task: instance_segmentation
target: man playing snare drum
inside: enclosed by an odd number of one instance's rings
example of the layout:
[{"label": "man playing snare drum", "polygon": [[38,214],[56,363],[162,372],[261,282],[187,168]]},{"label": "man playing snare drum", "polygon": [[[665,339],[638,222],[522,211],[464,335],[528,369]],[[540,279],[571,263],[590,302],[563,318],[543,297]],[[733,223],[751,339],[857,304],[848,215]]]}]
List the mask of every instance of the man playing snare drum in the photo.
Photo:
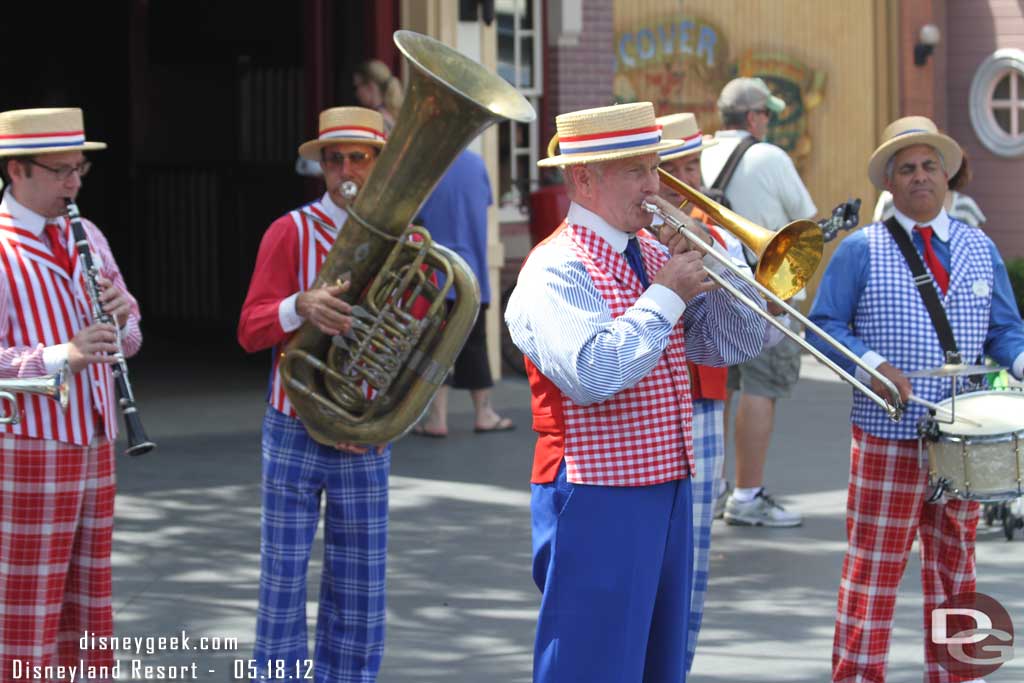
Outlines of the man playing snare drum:
[{"label": "man playing snare drum", "polygon": [[[1016,378],[1024,378],[1024,329],[1003,261],[986,234],[949,217],[943,207],[948,178],[961,164],[960,147],[925,117],[911,116],[890,123],[869,162],[868,174],[875,187],[892,192],[896,216],[887,223],[874,223],[844,240],[827,267],[809,318],[894,383],[905,401],[911,394],[937,403],[950,396],[950,380],[935,378],[907,379],[908,372],[944,365],[950,345],[955,347],[964,363],[977,363],[986,355],[1009,367]],[[939,683],[978,678],[978,674],[941,659],[931,644],[931,613],[950,597],[975,591],[975,537],[980,505],[976,502],[949,498],[929,504],[928,470],[918,464],[917,428],[927,409],[916,403],[908,404],[903,420],[895,422],[866,397],[855,391],[852,412],[851,470],[847,514],[848,548],[843,567],[834,640],[832,682],[883,682],[897,590],[913,541],[920,531],[926,646],[925,681]],[[810,342],[852,372],[854,368],[818,337],[808,333]],[[906,258],[922,261],[919,291]],[[939,342],[942,328],[952,330],[951,340]],[[873,379],[873,389],[885,396],[882,386]],[[867,374],[858,369],[857,375],[866,382]],[[924,301],[932,299],[932,313]]]}]

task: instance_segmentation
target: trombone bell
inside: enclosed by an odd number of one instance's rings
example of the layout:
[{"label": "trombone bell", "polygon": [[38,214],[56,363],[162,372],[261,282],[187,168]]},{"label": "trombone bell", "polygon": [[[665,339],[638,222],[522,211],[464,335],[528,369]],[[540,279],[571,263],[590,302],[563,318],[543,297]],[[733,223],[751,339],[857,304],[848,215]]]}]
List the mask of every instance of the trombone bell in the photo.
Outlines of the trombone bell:
[{"label": "trombone bell", "polygon": [[725,228],[756,254],[758,263],[755,272],[755,280],[783,300],[788,299],[804,288],[816,271],[822,258],[824,240],[820,227],[811,220],[797,220],[775,231],[763,227],[722,206],[660,168],[658,170],[661,181],[707,214],[715,224]]},{"label": "trombone bell", "polygon": [[62,410],[66,410],[69,399],[69,381],[70,371],[66,364],[54,374],[31,378],[21,378],[0,380],[0,403],[5,402],[9,404],[9,411],[0,415],[0,424],[17,424],[20,420],[20,416],[17,406],[16,394],[20,393],[42,395],[57,400]]}]

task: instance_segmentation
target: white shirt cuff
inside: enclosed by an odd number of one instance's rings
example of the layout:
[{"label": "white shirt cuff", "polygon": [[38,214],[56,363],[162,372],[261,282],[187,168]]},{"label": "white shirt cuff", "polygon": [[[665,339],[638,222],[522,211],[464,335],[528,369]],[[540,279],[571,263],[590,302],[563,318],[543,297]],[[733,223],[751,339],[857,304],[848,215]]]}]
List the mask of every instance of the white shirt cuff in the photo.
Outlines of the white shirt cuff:
[{"label": "white shirt cuff", "polygon": [[298,314],[296,310],[296,302],[299,292],[296,293],[282,300],[279,306],[279,321],[284,332],[291,332],[299,328],[302,324],[303,320]]},{"label": "white shirt cuff", "polygon": [[[861,358],[862,362],[873,369],[886,362],[886,359],[879,354],[873,351],[867,351]],[[869,384],[872,378],[863,368],[857,365],[855,372],[855,377],[864,384]]]},{"label": "white shirt cuff", "polygon": [[668,320],[673,327],[682,315],[686,307],[685,302],[672,290],[664,285],[652,284],[638,300],[634,305],[644,307],[655,310]]},{"label": "white shirt cuff", "polygon": [[65,343],[44,348],[42,358],[47,374],[54,374],[68,361],[69,353],[69,344]]},{"label": "white shirt cuff", "polygon": [[1013,363],[1011,369],[1011,371],[1014,377],[1019,380],[1024,380],[1024,350],[1017,357]]}]

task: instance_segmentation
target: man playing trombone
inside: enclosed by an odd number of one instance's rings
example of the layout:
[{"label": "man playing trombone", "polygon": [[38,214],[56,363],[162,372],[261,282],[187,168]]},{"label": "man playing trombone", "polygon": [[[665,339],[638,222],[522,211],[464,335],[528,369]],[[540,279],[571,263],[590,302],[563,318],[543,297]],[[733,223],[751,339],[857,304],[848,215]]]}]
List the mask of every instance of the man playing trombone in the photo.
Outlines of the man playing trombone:
[{"label": "man playing trombone", "polygon": [[[118,350],[116,328],[110,323],[90,323],[93,311],[82,266],[65,212],[65,201],[76,197],[91,164],[82,153],[105,148],[105,143],[86,141],[80,108],[16,110],[0,113],[0,169],[9,187],[0,203],[0,334],[5,348],[0,356],[0,377],[28,377],[51,374],[67,363],[71,371],[68,409],[62,412],[53,402],[40,396],[19,396],[20,423],[0,425],[0,580],[0,680],[10,677],[14,659],[24,666],[95,666],[99,675],[114,664],[112,650],[78,649],[85,631],[106,639],[113,635],[110,560],[115,489],[113,445],[117,432],[115,386],[110,367]],[[142,343],[139,308],[127,289],[104,235],[91,222],[82,221],[98,272],[99,306],[119,325],[123,355],[135,355]]]},{"label": "man playing trombone", "polygon": [[[961,166],[961,148],[925,117],[911,115],[888,125],[867,169],[874,187],[892,192],[896,218],[866,227],[841,243],[825,272],[809,318],[899,389],[904,402],[914,393],[933,403],[950,396],[949,379],[926,378],[910,383],[907,373],[949,363],[940,328],[948,329],[964,362],[975,362],[985,354],[1008,366],[1019,380],[1024,374],[1024,330],[1002,259],[991,240],[982,232],[949,217],[943,207],[948,178]],[[853,394],[851,460],[847,521],[849,546],[843,567],[834,642],[832,681],[847,683],[884,681],[893,612],[899,583],[914,539],[920,537],[925,623],[930,625],[932,611],[951,596],[975,591],[975,535],[979,517],[979,503],[951,498],[929,503],[928,470],[919,465],[917,424],[925,414],[925,406],[909,403],[902,421],[894,422],[864,395]],[[964,680],[940,667],[926,630],[926,682],[935,683]],[[822,338],[808,332],[809,341],[848,370],[853,365]],[[920,278],[911,276],[913,261],[920,267]],[[876,377],[871,384],[879,394],[884,389]],[[856,374],[866,379],[863,367]]]},{"label": "man playing trombone", "polygon": [[[652,218],[644,207],[646,201],[690,225],[694,223],[657,196],[659,152],[681,145],[681,140],[662,140],[651,103],[636,103],[563,114],[556,119],[560,154],[539,162],[544,166],[564,166],[571,205],[563,226],[529,255],[505,314],[513,341],[524,352],[531,386],[534,428],[539,434],[532,473],[533,576],[543,595],[538,621],[534,662],[534,681],[683,681],[693,558],[693,528],[690,478],[695,470],[691,429],[692,410],[687,359],[714,365],[735,363],[758,354],[765,333],[762,318],[707,280],[701,251],[666,227],[663,232],[668,249],[641,234]],[[727,272],[725,277],[756,300],[756,292],[737,276]]]}]

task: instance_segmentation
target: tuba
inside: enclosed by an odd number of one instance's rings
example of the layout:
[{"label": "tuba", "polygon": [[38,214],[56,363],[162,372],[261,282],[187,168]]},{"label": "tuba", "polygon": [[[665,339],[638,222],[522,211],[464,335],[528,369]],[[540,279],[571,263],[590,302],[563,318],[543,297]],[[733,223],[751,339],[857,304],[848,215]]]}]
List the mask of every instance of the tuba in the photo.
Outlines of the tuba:
[{"label": "tuba", "polygon": [[[392,132],[323,265],[314,287],[350,280],[350,287],[341,297],[354,306],[352,331],[331,338],[306,322],[282,350],[280,366],[285,392],[312,438],[327,445],[384,443],[402,435],[421,417],[452,366],[475,321],[479,306],[479,289],[474,274],[462,258],[450,250],[432,242],[426,229],[409,226],[425,199],[458,154],[487,127],[503,118],[527,124],[536,117],[532,106],[515,88],[471,59],[426,36],[405,30],[394,33],[394,42],[410,64],[407,93]],[[445,298],[453,290],[455,298],[450,313]]]}]

